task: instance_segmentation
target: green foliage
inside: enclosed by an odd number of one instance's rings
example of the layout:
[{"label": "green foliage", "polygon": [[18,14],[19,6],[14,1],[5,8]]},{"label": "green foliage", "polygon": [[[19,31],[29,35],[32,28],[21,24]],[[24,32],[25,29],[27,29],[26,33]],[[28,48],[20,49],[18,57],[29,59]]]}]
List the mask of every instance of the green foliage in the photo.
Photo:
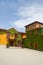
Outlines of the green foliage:
[{"label": "green foliage", "polygon": [[[42,32],[43,28],[42,28],[38,30],[38,34],[36,35],[34,35],[34,30],[32,30],[28,32],[27,33],[27,38],[22,40],[24,41],[23,42],[24,46],[28,48],[29,45],[29,49],[30,48],[34,49],[34,43],[37,42],[38,44],[38,50],[43,50],[43,35],[39,35],[42,34],[43,34],[43,30]],[[32,32],[32,35],[30,35],[30,32]],[[31,45],[30,46],[30,44],[31,44]]]},{"label": "green foliage", "polygon": [[9,29],[8,31],[10,34],[14,34],[18,32],[16,30],[12,28],[13,29]]},{"label": "green foliage", "polygon": [[41,28],[41,32],[43,35],[43,28]]},{"label": "green foliage", "polygon": [[0,34],[6,34],[6,32],[0,32]]},{"label": "green foliage", "polygon": [[21,35],[20,33],[17,33],[17,41],[22,40]]},{"label": "green foliage", "polygon": [[16,45],[18,45],[18,41],[22,41],[22,38],[20,33],[17,33],[16,43],[15,41]]},{"label": "green foliage", "polygon": [[18,41],[16,40],[15,44],[16,42],[16,47],[18,45]]},{"label": "green foliage", "polygon": [[22,43],[26,49],[27,48],[29,47],[28,41],[27,37],[26,39],[22,39]]},{"label": "green foliage", "polygon": [[39,41],[38,48],[39,50],[43,50],[43,36],[39,36],[38,43]]}]

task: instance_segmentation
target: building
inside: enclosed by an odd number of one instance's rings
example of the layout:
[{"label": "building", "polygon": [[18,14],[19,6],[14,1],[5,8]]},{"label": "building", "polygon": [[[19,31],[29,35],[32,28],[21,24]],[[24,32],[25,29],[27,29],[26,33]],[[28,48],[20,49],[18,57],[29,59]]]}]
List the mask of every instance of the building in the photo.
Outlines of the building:
[{"label": "building", "polygon": [[22,38],[25,38],[26,36],[26,34],[24,33],[19,32],[15,29],[13,28],[11,28],[7,30],[3,29],[0,29],[0,45],[4,45],[9,44],[11,46],[21,46]]},{"label": "building", "polygon": [[23,32],[19,32],[22,38],[26,38],[27,36],[26,37],[26,33]]},{"label": "building", "polygon": [[28,43],[27,41],[28,44],[28,48],[40,50],[43,50],[43,23],[41,23],[37,21],[34,22],[30,24],[25,26],[27,35],[27,37]]},{"label": "building", "polygon": [[7,41],[6,36],[7,32],[8,31],[4,29],[0,29],[0,45],[6,45]]}]

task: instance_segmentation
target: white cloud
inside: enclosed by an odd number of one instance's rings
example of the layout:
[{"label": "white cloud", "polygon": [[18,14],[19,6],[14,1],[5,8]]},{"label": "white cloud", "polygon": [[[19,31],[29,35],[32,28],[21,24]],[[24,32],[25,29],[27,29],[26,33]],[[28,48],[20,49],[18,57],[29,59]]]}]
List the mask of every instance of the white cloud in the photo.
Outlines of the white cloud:
[{"label": "white cloud", "polygon": [[16,27],[18,29],[24,28],[24,26],[30,23],[35,21],[39,21],[43,22],[43,5],[41,5],[35,4],[30,6],[20,7],[18,10],[18,14],[17,14],[20,18],[21,16],[21,19],[13,22],[12,25]]},{"label": "white cloud", "polygon": [[23,18],[32,17],[35,15],[39,16],[38,15],[38,14],[42,16],[43,10],[43,5],[39,5],[35,4],[37,5],[26,6],[24,7],[20,7],[18,11],[18,15]]}]

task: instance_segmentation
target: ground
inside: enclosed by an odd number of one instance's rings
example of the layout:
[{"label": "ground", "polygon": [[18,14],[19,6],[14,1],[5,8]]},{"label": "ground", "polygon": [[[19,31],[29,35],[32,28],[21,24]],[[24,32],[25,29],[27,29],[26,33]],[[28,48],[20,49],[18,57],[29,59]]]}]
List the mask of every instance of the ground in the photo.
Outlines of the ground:
[{"label": "ground", "polygon": [[6,48],[5,46],[1,46],[0,44],[0,65],[43,65],[43,52],[29,49],[24,48],[20,48],[14,47]]}]

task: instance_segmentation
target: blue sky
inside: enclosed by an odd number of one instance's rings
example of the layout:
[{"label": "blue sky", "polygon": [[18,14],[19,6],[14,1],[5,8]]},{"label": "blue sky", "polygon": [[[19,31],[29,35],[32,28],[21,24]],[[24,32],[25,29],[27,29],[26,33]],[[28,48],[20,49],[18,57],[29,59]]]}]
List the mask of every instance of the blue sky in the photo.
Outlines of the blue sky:
[{"label": "blue sky", "polygon": [[24,32],[25,31],[25,27],[24,26],[35,21],[39,21],[43,23],[43,0],[0,0],[0,28],[8,29],[14,27],[16,30]]}]

